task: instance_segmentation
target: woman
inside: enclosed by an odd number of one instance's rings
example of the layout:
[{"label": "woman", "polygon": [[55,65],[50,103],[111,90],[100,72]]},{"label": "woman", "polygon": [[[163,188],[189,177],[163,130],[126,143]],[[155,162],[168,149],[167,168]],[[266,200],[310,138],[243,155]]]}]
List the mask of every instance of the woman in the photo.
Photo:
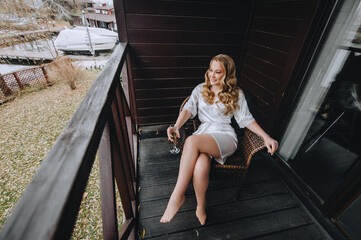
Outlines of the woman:
[{"label": "woman", "polygon": [[246,127],[263,138],[269,153],[272,154],[278,149],[278,143],[262,130],[262,128],[257,124],[249,111],[243,92],[237,86],[237,81],[235,76],[236,68],[233,59],[226,55],[221,54],[216,56],[211,60],[209,68],[205,74],[205,83],[199,84],[193,91],[190,98],[179,115],[174,126],[167,129],[168,139],[173,142],[171,135],[174,131],[179,138],[179,129],[189,118],[193,118],[197,113],[201,124],[196,132],[186,139],[181,157],[178,177],[177,182],[160,222],[165,223],[171,221],[185,201],[185,192],[192,177],[197,202],[196,215],[202,225],[204,225],[206,220],[206,192],[209,182],[209,173],[212,158],[223,165],[229,155],[235,152],[238,143],[236,134],[234,130],[230,125],[232,116],[234,116],[239,126],[242,128]]}]

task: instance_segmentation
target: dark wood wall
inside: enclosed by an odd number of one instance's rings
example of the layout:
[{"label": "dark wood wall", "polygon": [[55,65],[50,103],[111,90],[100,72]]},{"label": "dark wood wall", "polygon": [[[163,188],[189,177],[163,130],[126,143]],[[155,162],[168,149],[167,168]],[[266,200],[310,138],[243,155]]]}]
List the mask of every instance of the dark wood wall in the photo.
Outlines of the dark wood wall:
[{"label": "dark wood wall", "polygon": [[242,64],[240,82],[241,86],[247,90],[254,96],[252,110],[255,117],[260,124],[269,132],[275,132],[274,126],[277,126],[276,122],[279,118],[284,95],[293,79],[292,75],[296,67],[305,42],[310,33],[310,29],[318,6],[319,0],[285,0],[281,1],[271,0],[255,0],[255,1],[245,54]]},{"label": "dark wood wall", "polygon": [[[235,0],[219,1],[215,0],[193,1],[182,0],[178,1],[144,0],[118,0],[122,3],[114,0],[118,16],[117,21],[123,21],[126,27],[120,30],[120,38],[130,43],[131,67],[131,74],[134,81],[136,107],[137,111],[137,121],[140,125],[149,124],[156,124],[174,122],[177,117],[180,104],[196,85],[204,81],[204,74],[212,57],[220,53],[228,54],[233,57],[237,65],[240,66],[252,5],[252,0],[242,1]],[[119,11],[121,7],[123,12]]]},{"label": "dark wood wall", "polygon": [[177,118],[179,106],[185,97],[189,95],[196,85],[204,81],[204,74],[212,57],[220,53],[228,54],[233,57],[238,68],[237,75],[241,86],[254,96],[251,106],[254,116],[261,126],[271,133],[275,131],[284,103],[284,96],[292,82],[292,77],[303,49],[307,37],[313,33],[309,31],[314,20],[315,14],[322,0],[249,0],[245,1],[229,0],[225,1],[209,0],[200,1],[186,0],[114,0],[117,16],[117,21],[121,23],[119,29],[121,41],[127,41],[130,45],[130,75],[133,80],[134,86],[137,123],[141,125],[148,124],[157,124],[174,122]]}]

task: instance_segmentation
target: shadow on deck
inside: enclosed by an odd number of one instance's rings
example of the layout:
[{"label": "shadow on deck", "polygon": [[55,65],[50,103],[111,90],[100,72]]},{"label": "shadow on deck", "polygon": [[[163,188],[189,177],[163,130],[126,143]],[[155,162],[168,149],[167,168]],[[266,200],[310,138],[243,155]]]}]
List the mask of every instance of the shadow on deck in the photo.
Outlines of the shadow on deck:
[{"label": "shadow on deck", "polygon": [[235,197],[237,190],[238,182],[233,180],[211,180],[207,193],[207,221],[204,227],[200,225],[195,215],[196,201],[191,183],[188,188],[186,194],[187,200],[173,220],[169,223],[163,225],[159,222],[175,184],[178,172],[180,154],[172,155],[168,150],[173,146],[167,140],[163,132],[157,132],[154,127],[143,128],[139,149],[140,161],[138,171],[138,183],[139,187],[138,202],[138,230],[140,238],[153,239],[276,239],[330,239],[327,235],[303,208],[295,197],[277,175],[267,168],[263,158],[259,156],[254,157],[238,201]]}]

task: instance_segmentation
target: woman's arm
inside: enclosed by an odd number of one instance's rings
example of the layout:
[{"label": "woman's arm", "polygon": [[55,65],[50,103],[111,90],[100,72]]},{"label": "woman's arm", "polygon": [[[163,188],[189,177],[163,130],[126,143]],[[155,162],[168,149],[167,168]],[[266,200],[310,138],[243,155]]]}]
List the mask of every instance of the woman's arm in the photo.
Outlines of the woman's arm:
[{"label": "woman's arm", "polygon": [[174,126],[172,127],[168,127],[167,131],[168,139],[171,141],[173,141],[171,134],[172,132],[176,132],[177,136],[177,138],[180,138],[179,129],[179,128],[183,126],[183,125],[191,116],[191,112],[185,109],[183,109],[180,113],[178,117]]},{"label": "woman's arm", "polygon": [[264,139],[264,141],[269,153],[273,156],[274,152],[278,149],[278,142],[270,137],[258,124],[258,123],[254,121],[246,126],[247,128],[256,134],[260,136]]}]

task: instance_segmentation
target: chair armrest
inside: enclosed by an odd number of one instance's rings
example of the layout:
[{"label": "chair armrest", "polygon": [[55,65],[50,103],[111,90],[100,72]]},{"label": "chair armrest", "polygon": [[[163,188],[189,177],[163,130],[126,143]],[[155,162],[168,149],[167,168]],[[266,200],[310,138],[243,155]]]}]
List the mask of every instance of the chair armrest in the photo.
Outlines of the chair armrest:
[{"label": "chair armrest", "polygon": [[250,163],[252,156],[259,151],[266,147],[262,138],[248,129],[246,127],[244,130],[243,140],[239,143],[239,151],[242,159],[244,159],[244,163],[246,167],[248,167]]}]

